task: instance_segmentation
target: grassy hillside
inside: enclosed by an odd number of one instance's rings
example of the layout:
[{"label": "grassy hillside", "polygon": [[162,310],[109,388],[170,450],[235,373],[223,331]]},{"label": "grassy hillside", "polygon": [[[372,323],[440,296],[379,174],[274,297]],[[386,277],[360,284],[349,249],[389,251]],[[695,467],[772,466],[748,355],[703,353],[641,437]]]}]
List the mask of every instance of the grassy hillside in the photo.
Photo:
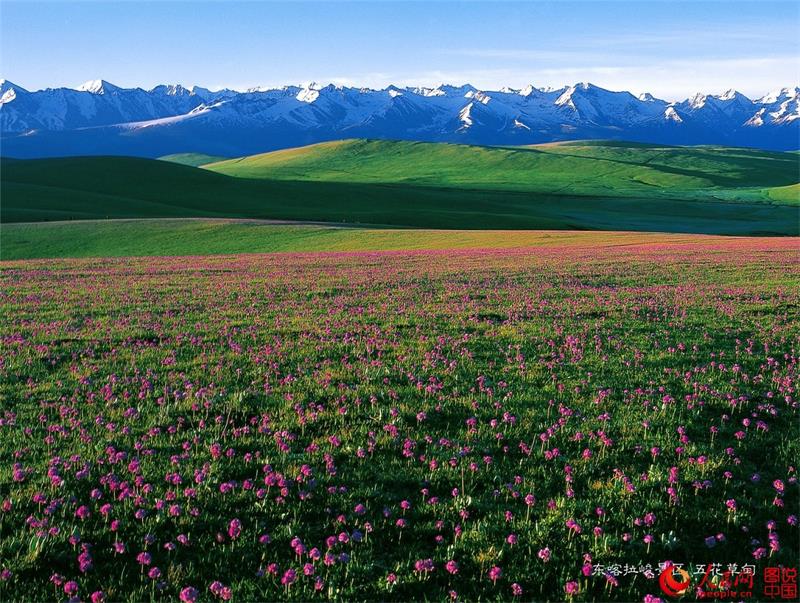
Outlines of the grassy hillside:
[{"label": "grassy hillside", "polygon": [[[336,182],[385,183],[534,192],[542,194],[740,201],[784,201],[770,196],[764,189],[794,184],[798,182],[798,163],[795,155],[749,149],[710,147],[674,147],[629,143],[601,142],[576,142],[516,148],[504,148],[392,141],[345,140],[280,151],[209,164],[206,169],[238,177]],[[800,199],[795,197],[785,201],[798,203]]]},{"label": "grassy hillside", "polygon": [[4,260],[40,258],[200,255],[282,252],[351,251],[439,249],[460,249],[583,246],[600,247],[607,246],[664,243],[688,243],[696,246],[719,241],[718,237],[685,234],[592,232],[582,231],[528,231],[393,229],[371,229],[315,225],[271,224],[259,221],[204,219],[152,219],[148,220],[126,220],[24,223],[3,225],[0,243],[0,256]]},{"label": "grassy hillside", "polygon": [[178,153],[159,157],[160,160],[196,167],[206,164],[223,161],[227,159],[226,157],[216,156],[199,153]]},{"label": "grassy hillside", "polygon": [[720,234],[798,234],[796,155],[736,149],[684,149],[614,144],[550,145],[533,149],[502,149],[400,142],[344,141],[211,164],[202,169],[166,161],[119,157],[79,157],[20,161],[2,160],[0,220],[5,223],[79,219],[212,217],[296,220],[404,227],[458,229],[563,229],[665,231]]},{"label": "grassy hillside", "polygon": [[782,187],[775,187],[764,190],[774,201],[786,203],[792,203],[796,204],[800,196],[800,183]]}]

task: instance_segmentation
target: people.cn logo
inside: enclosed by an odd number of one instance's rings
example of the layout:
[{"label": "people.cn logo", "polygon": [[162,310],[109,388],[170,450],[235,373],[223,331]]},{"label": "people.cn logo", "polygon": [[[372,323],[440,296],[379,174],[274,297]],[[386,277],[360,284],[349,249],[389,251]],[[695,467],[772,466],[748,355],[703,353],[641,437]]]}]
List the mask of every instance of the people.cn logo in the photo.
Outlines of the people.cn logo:
[{"label": "people.cn logo", "polygon": [[686,593],[690,585],[691,579],[688,573],[684,569],[669,564],[661,573],[659,577],[659,583],[660,587],[665,594],[670,597],[678,597]]}]

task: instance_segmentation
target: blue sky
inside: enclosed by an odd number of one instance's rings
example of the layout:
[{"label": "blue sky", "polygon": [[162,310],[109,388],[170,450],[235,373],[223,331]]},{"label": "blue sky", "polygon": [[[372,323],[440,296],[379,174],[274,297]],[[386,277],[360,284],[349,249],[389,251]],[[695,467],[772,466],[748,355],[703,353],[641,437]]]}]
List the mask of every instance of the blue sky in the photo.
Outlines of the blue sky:
[{"label": "blue sky", "polygon": [[685,97],[697,91],[720,92],[732,87],[755,97],[775,88],[800,83],[800,3],[715,1],[560,2],[283,2],[186,1],[48,2],[0,0],[0,76],[30,89],[78,85],[89,79],[102,78],[118,85],[150,87],[160,83],[240,88],[314,82],[375,87],[469,82],[480,88],[562,85],[586,80],[608,88],[652,93],[670,100]]}]

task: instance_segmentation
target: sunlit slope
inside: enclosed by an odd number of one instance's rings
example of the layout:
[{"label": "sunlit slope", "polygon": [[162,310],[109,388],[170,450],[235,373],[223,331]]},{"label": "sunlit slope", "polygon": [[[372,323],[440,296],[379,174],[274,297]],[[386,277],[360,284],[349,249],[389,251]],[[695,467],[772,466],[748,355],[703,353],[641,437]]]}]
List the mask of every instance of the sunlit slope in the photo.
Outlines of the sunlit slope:
[{"label": "sunlit slope", "polygon": [[223,161],[227,159],[226,157],[216,156],[199,153],[178,153],[159,157],[160,160],[196,167],[214,162]]},{"label": "sunlit slope", "polygon": [[766,189],[796,184],[798,180],[798,159],[794,154],[725,147],[675,147],[613,142],[581,142],[505,148],[395,141],[345,140],[274,152],[208,164],[205,169],[237,177],[309,181],[410,184],[427,186],[519,191],[561,195],[718,200],[732,201],[797,202],[797,197],[772,197]]},{"label": "sunlit slope", "polygon": [[273,224],[260,221],[220,219],[134,219],[126,220],[22,223],[3,225],[0,255],[3,260],[42,258],[150,256],[178,256],[251,253],[296,252],[486,249],[505,249],[539,247],[584,247],[594,249],[610,246],[652,245],[666,243],[680,243],[700,248],[719,241],[719,237],[690,234],[587,231],[451,230],[350,228],[318,225]]},{"label": "sunlit slope", "polygon": [[792,203],[796,204],[800,198],[800,183],[787,186],[770,188],[765,191],[771,199],[777,202]]},{"label": "sunlit slope", "polygon": [[5,222],[122,218],[247,218],[329,222],[379,226],[450,229],[568,229],[649,231],[749,235],[798,235],[797,155],[733,149],[679,148],[624,144],[568,144],[509,149],[398,142],[342,141],[211,164],[202,169],[167,161],[121,157],[77,157],[31,160],[2,159],[0,219]]}]

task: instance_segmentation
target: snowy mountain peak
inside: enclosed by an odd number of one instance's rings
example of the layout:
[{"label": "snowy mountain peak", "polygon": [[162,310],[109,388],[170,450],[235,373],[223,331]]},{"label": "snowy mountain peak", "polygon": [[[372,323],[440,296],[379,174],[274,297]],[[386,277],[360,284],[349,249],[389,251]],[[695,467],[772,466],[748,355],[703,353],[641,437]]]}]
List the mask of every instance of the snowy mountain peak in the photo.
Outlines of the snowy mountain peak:
[{"label": "snowy mountain peak", "polygon": [[194,92],[179,84],[175,84],[173,85],[159,85],[151,89],[149,92],[159,94],[170,96],[190,95]]},{"label": "snowy mountain peak", "polygon": [[[556,106],[568,106],[575,110],[576,108],[574,101],[575,98],[586,98],[587,96],[594,97],[598,93],[615,94],[587,82],[581,82],[565,88],[555,102]],[[582,92],[591,92],[591,95],[583,95]]]},{"label": "snowy mountain peak", "polygon": [[732,101],[739,101],[737,102],[748,104],[752,102],[748,97],[734,89],[730,89],[721,95],[714,97],[721,101],[727,102]]},{"label": "snowy mountain peak", "polygon": [[3,105],[16,99],[19,94],[29,94],[28,91],[7,80],[3,79],[0,82],[0,105]]},{"label": "snowy mountain peak", "polygon": [[640,94],[637,98],[641,101],[646,102],[654,102],[657,100],[651,93],[647,92],[648,93],[644,93]]},{"label": "snowy mountain peak", "polygon": [[575,108],[572,98],[576,90],[575,86],[570,86],[556,99],[555,104],[558,106],[569,106]]},{"label": "snowy mountain peak", "polygon": [[800,87],[787,87],[772,91],[759,99],[755,102],[763,104],[771,104],[782,101],[794,99],[800,96]]},{"label": "snowy mountain peak", "polygon": [[463,131],[469,128],[473,125],[473,121],[471,113],[473,107],[473,103],[471,102],[464,107],[460,110],[459,115],[459,120],[462,125],[458,130]]},{"label": "snowy mountain peak", "polygon": [[445,92],[439,88],[419,87],[410,88],[411,91],[418,95],[426,97],[445,96]]},{"label": "snowy mountain peak", "polygon": [[316,82],[310,82],[312,83],[305,84],[296,95],[297,100],[308,103],[313,103],[319,97],[321,88],[319,86]]},{"label": "snowy mountain peak", "polygon": [[10,90],[13,90],[17,92],[27,93],[28,91],[20,86],[17,85],[10,81],[6,79],[0,79],[0,93],[4,93]]},{"label": "snowy mountain peak", "polygon": [[120,90],[120,88],[102,79],[97,79],[93,80],[89,80],[85,82],[76,89],[79,91],[88,92],[94,94],[102,94],[111,93]]},{"label": "snowy mountain peak", "polygon": [[476,92],[478,91],[475,87],[470,84],[465,84],[460,86],[456,86],[447,84],[440,84],[436,89],[440,91],[447,96],[466,96],[467,93],[472,92]]},{"label": "snowy mountain peak", "polygon": [[756,127],[760,127],[764,125],[764,115],[766,111],[766,108],[762,108],[754,114],[750,119],[745,122],[744,126]]},{"label": "snowy mountain peak", "polygon": [[691,97],[688,101],[689,106],[694,109],[698,109],[703,107],[706,103],[708,96],[701,93],[698,93]]},{"label": "snowy mountain peak", "polygon": [[465,93],[464,97],[470,99],[480,102],[483,104],[488,104],[491,98],[486,92],[469,90]]}]

